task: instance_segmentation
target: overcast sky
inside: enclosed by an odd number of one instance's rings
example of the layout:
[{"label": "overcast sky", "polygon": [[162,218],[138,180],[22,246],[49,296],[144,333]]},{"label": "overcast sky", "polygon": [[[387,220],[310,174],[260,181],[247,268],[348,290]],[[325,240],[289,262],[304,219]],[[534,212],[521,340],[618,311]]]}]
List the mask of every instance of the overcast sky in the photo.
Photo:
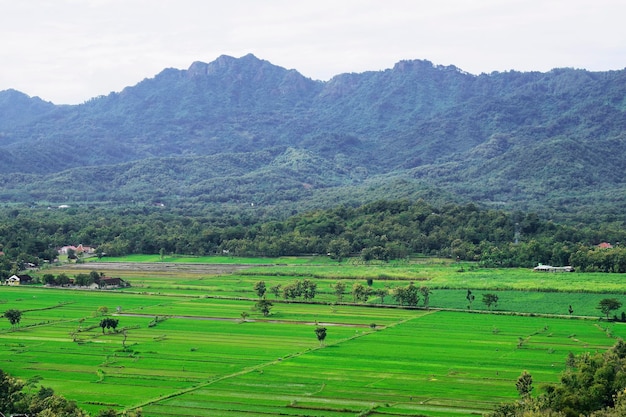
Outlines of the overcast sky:
[{"label": "overcast sky", "polygon": [[436,64],[453,65],[473,74],[496,71],[547,71],[556,67],[570,67],[601,71],[626,68],[626,0],[219,0],[0,0],[0,90],[12,88],[57,104],[75,104],[132,85],[169,67],[185,69],[194,61],[211,62],[222,54],[238,57],[251,53],[276,65],[295,70],[310,78],[324,80],[340,73],[387,69],[402,59],[427,59]]}]

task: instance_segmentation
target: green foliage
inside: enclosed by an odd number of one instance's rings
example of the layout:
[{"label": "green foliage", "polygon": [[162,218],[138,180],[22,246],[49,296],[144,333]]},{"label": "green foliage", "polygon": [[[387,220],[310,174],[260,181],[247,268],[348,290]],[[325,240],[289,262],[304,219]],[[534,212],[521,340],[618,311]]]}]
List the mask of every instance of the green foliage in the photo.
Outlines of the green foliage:
[{"label": "green foliage", "polygon": [[493,293],[485,293],[482,298],[482,302],[491,310],[492,306],[497,306],[499,299],[498,295]]},{"label": "green foliage", "polygon": [[270,313],[273,306],[272,302],[268,300],[263,298],[263,299],[258,300],[255,305],[255,308],[263,314],[263,316],[268,316]]},{"label": "green foliage", "polygon": [[533,384],[532,377],[527,371],[524,371],[516,381],[516,387],[519,394],[523,399],[529,398],[533,389],[532,382]]},{"label": "green foliage", "polygon": [[4,317],[8,319],[10,323],[12,328],[13,328],[20,323],[22,315],[22,311],[15,309],[10,309],[4,312]]},{"label": "green foliage", "polygon": [[[452,66],[438,66],[426,61],[401,61],[390,70],[340,75],[327,82],[315,81],[252,56],[239,58],[221,57],[211,64],[195,63],[187,70],[168,69],[121,92],[95,98],[79,106],[56,106],[14,91],[0,92],[0,129],[2,133],[3,182],[0,189],[5,201],[28,203],[34,201],[131,203],[139,201],[231,207],[256,205],[285,215],[294,210],[329,207],[340,201],[355,205],[387,198],[436,198],[440,201],[476,201],[584,221],[623,221],[624,201],[614,197],[623,191],[621,172],[625,153],[624,71],[592,72],[570,69],[525,73],[512,71],[472,76]],[[134,241],[123,239],[107,248],[110,254],[132,248]],[[521,234],[533,234],[533,223],[519,222]],[[369,258],[374,245],[356,250]],[[325,245],[319,253],[343,254]],[[450,251],[462,253],[468,249],[460,244]],[[381,256],[393,248],[379,245]]]},{"label": "green foliage", "polygon": [[[597,227],[567,226],[541,220],[536,214],[508,213],[502,211],[481,209],[472,204],[462,206],[450,204],[438,207],[419,200],[414,202],[404,201],[378,201],[356,208],[338,207],[333,209],[297,214],[280,221],[268,221],[264,214],[249,215],[239,212],[216,212],[211,209],[197,211],[139,207],[120,209],[100,207],[84,212],[53,211],[36,208],[24,210],[15,217],[7,216],[0,227],[0,238],[5,256],[0,258],[0,274],[6,278],[18,264],[28,261],[38,265],[49,263],[58,255],[53,248],[77,242],[96,247],[98,253],[108,256],[133,254],[152,254],[156,262],[162,249],[171,254],[204,255],[228,252],[229,256],[290,256],[306,254],[325,254],[330,246],[335,249],[330,256],[343,260],[347,253],[360,254],[363,261],[372,264],[405,258],[413,254],[436,255],[462,261],[479,261],[481,265],[489,267],[535,266],[539,263],[557,266],[572,265],[578,270],[621,272],[626,271],[622,247],[598,250],[594,246],[603,241],[626,241],[626,229],[614,224]],[[90,273],[88,278],[81,274],[77,278],[82,285],[99,281],[99,275]],[[67,285],[69,277],[60,275],[53,284],[49,277],[43,277],[46,284]]]},{"label": "green foliage", "polygon": [[254,290],[256,294],[259,298],[263,298],[266,292],[266,285],[264,281],[257,281],[254,286]]},{"label": "green foliage", "polygon": [[26,385],[22,382],[10,376],[0,369],[0,405],[5,413],[20,415],[36,415],[46,417],[88,417],[87,413],[79,408],[74,401],[69,401],[61,396],[55,395],[53,390],[42,386],[36,393],[26,389]]},{"label": "green foliage", "polygon": [[612,311],[617,310],[622,306],[622,302],[621,302],[615,298],[605,298],[599,301],[598,308],[602,313],[606,315],[608,321],[609,315]]},{"label": "green foliage", "polygon": [[98,326],[102,328],[102,333],[104,334],[105,327],[107,329],[112,329],[115,331],[119,323],[119,321],[120,320],[109,317],[102,319],[101,320]]},{"label": "green foliage", "polygon": [[620,339],[612,348],[603,353],[584,353],[568,360],[571,364],[562,374],[558,385],[551,384],[544,387],[544,392],[536,398],[530,399],[530,393],[532,386],[532,377],[526,371],[521,375],[516,384],[518,391],[524,400],[520,402],[501,406],[490,416],[495,417],[512,417],[534,415],[529,412],[536,412],[540,415],[549,415],[569,417],[578,417],[582,415],[605,416],[620,416],[624,406],[623,395],[626,388],[626,344]]},{"label": "green foliage", "polygon": [[327,329],[326,327],[318,326],[315,329],[315,333],[317,338],[321,345],[323,344],[326,338],[327,334]]}]

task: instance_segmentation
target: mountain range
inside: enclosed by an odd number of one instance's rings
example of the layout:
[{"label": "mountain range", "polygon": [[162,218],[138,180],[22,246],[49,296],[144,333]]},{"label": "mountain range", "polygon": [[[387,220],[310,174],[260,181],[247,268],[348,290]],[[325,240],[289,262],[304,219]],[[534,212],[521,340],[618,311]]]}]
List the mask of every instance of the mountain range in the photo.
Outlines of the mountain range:
[{"label": "mountain range", "polygon": [[565,68],[544,72],[500,72],[472,75],[454,66],[440,66],[424,60],[406,60],[385,71],[340,74],[323,83],[249,55],[238,58],[222,56],[210,63],[194,62],[187,70],[168,69],[123,90],[91,99],[81,105],[56,105],[11,89],[0,92],[0,201],[71,204],[81,202],[119,204],[145,202],[164,204],[254,206],[279,215],[342,204],[353,205],[379,199],[422,198],[440,202],[474,202],[488,207],[539,212],[556,219],[623,221],[626,207],[626,70],[599,72]]}]

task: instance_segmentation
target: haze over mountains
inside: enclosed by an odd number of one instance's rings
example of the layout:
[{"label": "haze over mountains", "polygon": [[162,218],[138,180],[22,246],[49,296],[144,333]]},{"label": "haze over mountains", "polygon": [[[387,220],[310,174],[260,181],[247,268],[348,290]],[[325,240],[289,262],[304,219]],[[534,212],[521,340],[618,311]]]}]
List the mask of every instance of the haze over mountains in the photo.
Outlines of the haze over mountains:
[{"label": "haze over mountains", "polygon": [[512,72],[472,75],[452,66],[438,66],[423,60],[402,61],[385,71],[338,75],[326,82],[315,81],[250,55],[239,58],[223,56],[210,63],[195,62],[186,70],[168,69],[120,92],[92,99],[80,105],[59,106],[10,90],[0,92],[0,196],[2,202],[162,202],[166,203],[252,205],[288,212],[389,198],[424,198],[440,201],[468,201],[511,210],[532,210],[558,217],[581,219],[623,220],[626,207],[626,71],[594,72],[561,68],[546,72]]}]

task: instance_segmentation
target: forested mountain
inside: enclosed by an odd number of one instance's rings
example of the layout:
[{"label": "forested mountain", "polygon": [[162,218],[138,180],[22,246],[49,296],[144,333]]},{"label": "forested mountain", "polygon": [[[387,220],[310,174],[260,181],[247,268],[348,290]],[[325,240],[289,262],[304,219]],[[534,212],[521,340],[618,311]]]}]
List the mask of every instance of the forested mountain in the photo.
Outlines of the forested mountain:
[{"label": "forested mountain", "polygon": [[626,184],[623,172],[626,155],[626,71],[596,72],[559,68],[546,73],[510,72],[472,75],[452,66],[438,66],[426,61],[402,61],[385,71],[338,75],[327,82],[315,81],[250,55],[239,58],[223,56],[208,64],[195,61],[187,70],[168,69],[129,88],[73,106],[56,106],[11,90],[0,92],[0,162],[3,169],[0,196],[4,202],[163,202],[167,204],[228,204],[264,207],[279,215],[312,208],[361,203],[382,198],[406,198],[479,203],[504,209],[533,210],[558,218],[623,220],[626,207]]}]

